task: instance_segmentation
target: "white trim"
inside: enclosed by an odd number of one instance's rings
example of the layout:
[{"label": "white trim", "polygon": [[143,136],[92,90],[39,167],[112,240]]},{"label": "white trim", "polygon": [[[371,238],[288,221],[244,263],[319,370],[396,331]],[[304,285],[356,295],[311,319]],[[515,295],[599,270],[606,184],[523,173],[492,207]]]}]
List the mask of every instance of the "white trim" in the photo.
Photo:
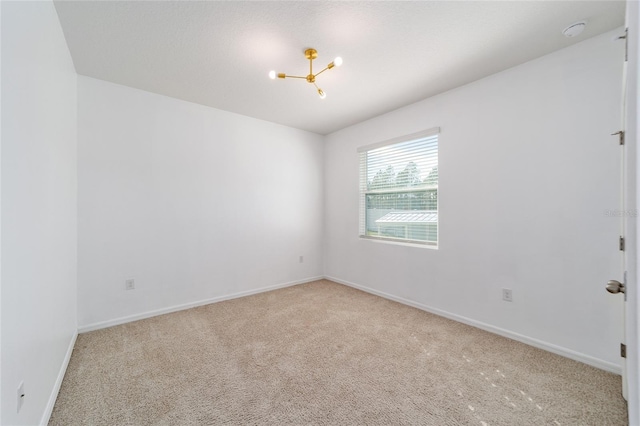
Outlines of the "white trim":
[{"label": "white trim", "polygon": [[323,276],[317,276],[295,281],[279,284],[263,287],[257,289],[249,290],[202,300],[168,307],[132,315],[94,323],[78,327],[78,333],[83,333],[148,318],[209,304],[251,295],[270,291],[278,289],[306,283],[323,279]]},{"label": "white trim", "polygon": [[465,317],[438,309],[413,301],[399,297],[361,285],[325,275],[325,279],[351,287],[391,300],[462,323],[496,334],[557,354],[615,374],[621,374],[621,368],[619,365],[565,348],[503,329]]},{"label": "white trim", "polygon": [[[640,163],[640,152],[637,147],[640,139],[640,121],[637,116],[640,109],[640,87],[638,78],[640,74],[640,8],[637,1],[631,1],[626,4],[626,21],[628,29],[627,41],[628,45],[627,81],[626,128],[626,145],[629,176],[626,198],[629,203],[628,208],[637,209],[640,205],[640,174],[638,170]],[[627,254],[628,280],[625,327],[627,351],[626,368],[628,388],[628,419],[630,425],[640,425],[640,319],[638,311],[640,304],[640,283],[638,271],[638,243],[640,239],[640,229],[637,218],[628,218],[626,239],[629,244]]]},{"label": "white trim", "polygon": [[380,142],[364,146],[357,147],[357,152],[360,153],[383,147],[389,145],[402,142],[408,142],[436,135],[440,133],[440,127],[435,127],[429,129],[418,132],[412,134],[401,136],[395,138]]},{"label": "white trim", "polygon": [[404,239],[400,239],[389,237],[380,237],[361,235],[358,237],[363,240],[370,241],[378,243],[382,243],[399,245],[411,247],[426,248],[436,250],[439,248],[437,242],[432,242]]},{"label": "white trim", "polygon": [[75,344],[78,334],[76,331],[72,337],[70,342],[62,364],[59,371],[56,381],[52,390],[46,407],[40,422],[40,425],[48,425],[51,416],[68,366],[70,361]]}]

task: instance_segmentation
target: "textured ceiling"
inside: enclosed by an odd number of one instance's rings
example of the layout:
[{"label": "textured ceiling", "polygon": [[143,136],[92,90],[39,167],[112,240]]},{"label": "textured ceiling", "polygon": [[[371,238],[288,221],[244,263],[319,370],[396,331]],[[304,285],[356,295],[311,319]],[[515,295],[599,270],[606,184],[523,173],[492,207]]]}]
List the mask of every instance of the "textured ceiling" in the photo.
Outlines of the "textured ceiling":
[{"label": "textured ceiling", "polygon": [[[84,75],[318,133],[325,134],[514,66],[623,25],[624,21],[624,1],[546,1],[286,2],[84,1],[56,1],[55,5],[78,73]],[[309,67],[302,52],[309,47],[317,48],[319,56],[314,68],[320,70],[336,56],[344,58],[343,66],[323,73],[316,82],[327,92],[327,99],[320,100],[311,85],[302,80],[270,80],[267,73],[272,69],[289,74],[306,75]],[[563,37],[561,30],[578,19],[590,22],[583,34],[573,38]]]}]

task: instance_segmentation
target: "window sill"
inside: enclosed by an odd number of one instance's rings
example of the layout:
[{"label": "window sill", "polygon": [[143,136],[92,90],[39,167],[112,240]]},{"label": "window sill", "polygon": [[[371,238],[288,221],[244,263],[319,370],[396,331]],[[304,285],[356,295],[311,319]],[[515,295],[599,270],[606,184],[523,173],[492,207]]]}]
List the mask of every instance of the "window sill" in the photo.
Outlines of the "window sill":
[{"label": "window sill", "polygon": [[362,235],[358,237],[362,240],[370,241],[376,243],[381,243],[386,244],[406,246],[418,248],[423,248],[435,250],[438,250],[438,247],[437,243],[426,243],[414,242],[396,239],[364,236]]}]

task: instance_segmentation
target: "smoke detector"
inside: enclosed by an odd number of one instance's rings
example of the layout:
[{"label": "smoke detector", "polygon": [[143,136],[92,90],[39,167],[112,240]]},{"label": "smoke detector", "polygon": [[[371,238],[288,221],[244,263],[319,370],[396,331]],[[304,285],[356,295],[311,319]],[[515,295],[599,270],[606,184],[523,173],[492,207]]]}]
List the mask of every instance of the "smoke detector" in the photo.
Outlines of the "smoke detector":
[{"label": "smoke detector", "polygon": [[587,22],[585,21],[579,21],[570,25],[563,30],[562,33],[564,36],[569,38],[577,36],[582,33],[586,26]]}]

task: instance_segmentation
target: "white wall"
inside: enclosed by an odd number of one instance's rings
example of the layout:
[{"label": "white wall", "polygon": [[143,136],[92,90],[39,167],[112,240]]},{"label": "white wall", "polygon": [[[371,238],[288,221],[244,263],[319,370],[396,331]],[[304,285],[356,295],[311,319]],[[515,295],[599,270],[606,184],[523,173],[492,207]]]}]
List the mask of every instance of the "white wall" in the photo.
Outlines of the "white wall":
[{"label": "white wall", "polygon": [[[617,244],[619,220],[605,215],[605,209],[619,209],[619,145],[610,134],[620,129],[623,43],[612,43],[614,31],[473,83],[328,135],[325,148],[325,276],[385,293],[455,317],[568,354],[614,371],[618,369],[621,337],[621,298],[608,295],[603,286],[612,277],[622,278]],[[440,126],[440,246],[438,250],[387,244],[358,239],[358,165],[356,147]],[[501,288],[513,289],[513,303],[501,301]]]},{"label": "white wall", "polygon": [[[62,377],[70,347],[75,338],[77,328],[76,313],[76,251],[77,243],[76,166],[77,130],[76,75],[53,4],[49,2],[3,2],[1,20],[2,42],[2,90],[1,221],[2,283],[1,317],[2,343],[1,423],[5,425],[33,425],[47,420]],[[17,386],[24,380],[26,395],[21,413],[17,414]]]},{"label": "white wall", "polygon": [[[86,329],[107,325],[175,307],[257,290],[265,287],[305,281],[322,276],[322,182],[323,140],[321,136],[275,124],[85,77],[78,77],[79,128],[79,261],[79,324]],[[125,291],[125,279],[135,278],[136,290]],[[304,263],[299,263],[299,256],[304,256]]]}]

